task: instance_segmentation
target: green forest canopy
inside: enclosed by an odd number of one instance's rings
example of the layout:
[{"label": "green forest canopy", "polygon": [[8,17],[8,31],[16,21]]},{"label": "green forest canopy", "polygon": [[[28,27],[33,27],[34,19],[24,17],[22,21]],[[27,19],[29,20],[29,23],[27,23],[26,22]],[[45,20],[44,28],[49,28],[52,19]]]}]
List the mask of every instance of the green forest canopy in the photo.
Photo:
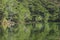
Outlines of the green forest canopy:
[{"label": "green forest canopy", "polygon": [[57,1],[41,0],[0,0],[0,31],[1,29],[0,34],[2,36],[1,38],[0,36],[1,40],[50,40],[51,37],[51,40],[57,40],[54,38],[59,38],[60,36],[59,37],[60,33],[59,35],[60,32],[58,28],[60,27],[56,27],[59,25],[55,25],[60,23],[56,23],[54,22],[60,21],[59,16],[60,18],[60,14],[59,10],[60,12],[59,4],[59,0]]}]

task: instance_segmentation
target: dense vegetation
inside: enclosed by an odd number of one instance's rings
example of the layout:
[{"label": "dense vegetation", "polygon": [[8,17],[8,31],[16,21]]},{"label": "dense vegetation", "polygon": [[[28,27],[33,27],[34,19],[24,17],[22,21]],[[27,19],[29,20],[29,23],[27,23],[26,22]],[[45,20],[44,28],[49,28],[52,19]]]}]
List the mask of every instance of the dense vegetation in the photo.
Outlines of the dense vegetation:
[{"label": "dense vegetation", "polygon": [[59,0],[54,1],[54,0],[49,1],[51,0],[0,0],[0,40],[60,40],[59,36],[60,38],[60,11],[59,13],[60,9],[60,7],[59,4],[60,6]]}]

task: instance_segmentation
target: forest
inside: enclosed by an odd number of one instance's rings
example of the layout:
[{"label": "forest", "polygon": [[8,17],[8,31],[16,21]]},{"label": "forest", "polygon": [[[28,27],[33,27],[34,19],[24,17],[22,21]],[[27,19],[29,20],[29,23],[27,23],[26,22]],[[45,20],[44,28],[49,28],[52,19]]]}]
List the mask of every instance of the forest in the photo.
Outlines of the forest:
[{"label": "forest", "polygon": [[0,0],[0,40],[60,40],[60,0]]}]

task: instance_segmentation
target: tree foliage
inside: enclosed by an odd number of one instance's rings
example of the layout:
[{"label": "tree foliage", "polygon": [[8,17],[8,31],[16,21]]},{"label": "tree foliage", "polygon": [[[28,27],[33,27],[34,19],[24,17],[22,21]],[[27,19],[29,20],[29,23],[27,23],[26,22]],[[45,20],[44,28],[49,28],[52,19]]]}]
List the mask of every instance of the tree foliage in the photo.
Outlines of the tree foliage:
[{"label": "tree foliage", "polygon": [[1,34],[0,39],[3,40],[57,40],[58,39],[59,40],[60,35],[59,37],[60,33],[59,35],[60,31],[59,28],[60,24],[59,26],[60,23],[56,23],[57,19],[58,20],[60,21],[60,17],[59,19],[60,15],[60,11],[59,13],[60,9],[59,7],[56,3],[56,2],[51,1],[47,0],[0,0],[0,36]]}]

